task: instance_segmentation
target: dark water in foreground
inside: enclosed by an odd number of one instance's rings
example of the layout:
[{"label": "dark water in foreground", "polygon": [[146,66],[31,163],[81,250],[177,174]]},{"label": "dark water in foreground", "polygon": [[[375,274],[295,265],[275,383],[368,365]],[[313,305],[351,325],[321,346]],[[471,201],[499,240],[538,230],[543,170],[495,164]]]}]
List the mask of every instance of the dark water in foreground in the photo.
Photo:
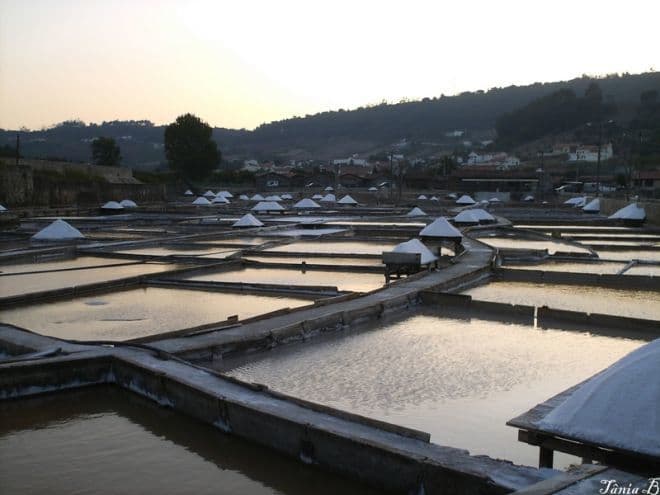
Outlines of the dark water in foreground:
[{"label": "dark water in foreground", "polygon": [[0,491],[3,495],[18,494],[228,494],[244,495],[281,494],[347,494],[378,493],[363,486],[320,471],[279,455],[274,452],[224,434],[209,426],[157,406],[142,398],[112,387],[96,387],[82,391],[69,392],[16,401],[0,402]]}]

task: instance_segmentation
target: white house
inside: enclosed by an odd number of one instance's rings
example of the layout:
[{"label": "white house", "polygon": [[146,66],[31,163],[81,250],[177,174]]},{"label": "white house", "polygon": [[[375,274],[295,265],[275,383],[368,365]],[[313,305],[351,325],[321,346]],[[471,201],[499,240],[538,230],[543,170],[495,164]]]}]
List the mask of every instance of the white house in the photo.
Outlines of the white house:
[{"label": "white house", "polygon": [[[598,146],[588,145],[584,145],[576,148],[575,151],[570,151],[568,161],[571,162],[598,162]],[[612,158],[613,154],[612,143],[608,143],[600,146],[600,160],[604,161]]]}]

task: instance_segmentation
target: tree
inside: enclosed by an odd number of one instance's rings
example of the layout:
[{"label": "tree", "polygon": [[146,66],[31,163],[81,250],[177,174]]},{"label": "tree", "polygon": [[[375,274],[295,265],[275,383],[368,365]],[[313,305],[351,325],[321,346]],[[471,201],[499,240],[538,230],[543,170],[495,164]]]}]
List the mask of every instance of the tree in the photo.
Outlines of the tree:
[{"label": "tree", "polygon": [[93,140],[91,144],[92,154],[92,160],[95,165],[110,166],[119,166],[121,161],[120,149],[113,138],[100,137]]},{"label": "tree", "polygon": [[168,125],[165,130],[164,137],[165,154],[170,168],[186,178],[196,180],[205,178],[216,168],[221,159],[221,153],[212,137],[212,128],[196,116],[188,113],[177,118],[175,122]]}]

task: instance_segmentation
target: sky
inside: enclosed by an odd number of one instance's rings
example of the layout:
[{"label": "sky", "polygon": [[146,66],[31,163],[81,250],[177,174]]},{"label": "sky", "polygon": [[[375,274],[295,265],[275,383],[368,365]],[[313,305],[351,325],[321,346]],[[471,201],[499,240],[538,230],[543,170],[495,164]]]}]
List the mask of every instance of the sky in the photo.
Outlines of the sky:
[{"label": "sky", "polygon": [[214,126],[251,129],[262,123],[329,110],[428,97],[494,87],[571,79],[584,75],[660,70],[660,30],[656,29],[660,8],[655,0],[602,1],[582,0],[456,0],[452,1],[290,0],[0,0],[0,129],[39,128],[72,118],[92,122],[135,119],[167,124],[183,113],[192,112]]}]

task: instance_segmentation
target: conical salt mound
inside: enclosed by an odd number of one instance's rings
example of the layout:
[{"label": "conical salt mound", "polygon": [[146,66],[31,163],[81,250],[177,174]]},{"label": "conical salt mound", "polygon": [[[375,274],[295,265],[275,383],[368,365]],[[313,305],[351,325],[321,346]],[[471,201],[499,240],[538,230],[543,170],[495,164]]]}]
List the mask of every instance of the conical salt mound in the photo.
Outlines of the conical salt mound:
[{"label": "conical salt mound", "polygon": [[100,208],[107,210],[120,210],[124,208],[121,204],[115,201],[110,201],[106,203]]},{"label": "conical salt mound", "polygon": [[271,201],[261,201],[255,205],[252,209],[254,211],[283,211],[285,208],[277,202]]},{"label": "conical salt mound", "polygon": [[32,236],[32,240],[45,241],[59,241],[84,239],[85,237],[80,231],[65,221],[58,219],[53,222],[49,225]]},{"label": "conical salt mound", "polygon": [[265,197],[265,201],[273,201],[277,202],[282,201],[282,198],[278,195],[270,195]]},{"label": "conical salt mound", "polygon": [[240,200],[247,201],[249,200],[249,197],[247,195],[243,194],[242,193],[239,197]]},{"label": "conical salt mound", "polygon": [[120,202],[120,205],[125,208],[136,208],[138,205],[133,201],[129,199],[125,199]]},{"label": "conical salt mound", "polygon": [[492,215],[483,209],[471,209],[470,212],[477,218],[480,223],[494,222],[497,220]]},{"label": "conical salt mound", "polygon": [[632,203],[619,210],[609,217],[610,219],[633,220],[638,220],[636,221],[644,220],[646,217],[645,209],[640,207],[639,207],[637,203]]},{"label": "conical salt mound", "polygon": [[211,202],[205,197],[201,196],[197,198],[192,202],[193,205],[202,206],[207,206],[211,204]]},{"label": "conical salt mound", "polygon": [[445,217],[439,217],[420,231],[419,234],[422,237],[430,237],[454,239],[458,239],[463,237],[460,231],[450,224]]},{"label": "conical salt mound", "polygon": [[600,202],[599,198],[596,198],[587,204],[582,208],[584,212],[589,213],[599,213],[600,211]]},{"label": "conical salt mound", "polygon": [[0,212],[4,212],[7,211],[7,208],[0,204]]},{"label": "conical salt mound", "polygon": [[184,195],[189,196],[191,196],[195,194],[189,189],[184,192]]},{"label": "conical salt mound", "polygon": [[215,197],[216,194],[212,191],[211,190],[207,190],[204,194],[203,196],[207,197],[207,198],[211,197]]},{"label": "conical salt mound", "polygon": [[258,194],[253,195],[250,199],[252,201],[263,201],[264,199],[265,198],[261,195],[257,193]]},{"label": "conical salt mound", "polygon": [[407,213],[407,217],[416,217],[425,216],[427,215],[423,210],[418,207],[414,207],[411,211]]},{"label": "conical salt mound", "polygon": [[475,204],[475,201],[468,195],[463,195],[458,199],[456,200],[456,204],[463,205],[470,205]]},{"label": "conical salt mound", "polygon": [[311,199],[307,198],[304,198],[293,205],[293,208],[299,209],[303,209],[320,208],[321,206],[317,203]]},{"label": "conical salt mound", "polygon": [[336,202],[336,197],[334,194],[328,193],[328,194],[321,198],[320,201],[323,202]]},{"label": "conical salt mound", "polygon": [[527,195],[523,200],[523,201],[528,202],[533,202],[535,199],[533,195]]},{"label": "conical salt mound", "polygon": [[427,196],[422,194],[420,194],[417,199],[420,200],[427,200]]},{"label": "conical salt mound", "polygon": [[434,262],[438,259],[422,242],[417,239],[413,239],[399,244],[392,249],[392,252],[403,253],[417,253],[421,254],[421,258],[420,262],[422,265]]},{"label": "conical salt mound", "polygon": [[323,195],[319,194],[314,194],[312,197],[312,199],[317,200],[319,200],[323,198]]},{"label": "conical salt mound", "polygon": [[261,221],[256,218],[251,214],[248,213],[242,217],[231,226],[234,227],[260,227],[264,225]]},{"label": "conical salt mound", "polygon": [[357,201],[353,199],[350,195],[345,195],[345,196],[341,198],[338,202],[338,204],[351,205],[357,205],[358,203]]},{"label": "conical salt mound", "polygon": [[229,204],[230,202],[226,197],[219,195],[215,196],[211,202],[211,203],[216,204]]},{"label": "conical salt mound", "polygon": [[217,196],[219,195],[224,197],[230,199],[234,197],[229,191],[225,190],[218,192]]},{"label": "conical salt mound", "polygon": [[479,224],[479,218],[470,210],[464,210],[454,217],[454,223],[469,224]]}]

